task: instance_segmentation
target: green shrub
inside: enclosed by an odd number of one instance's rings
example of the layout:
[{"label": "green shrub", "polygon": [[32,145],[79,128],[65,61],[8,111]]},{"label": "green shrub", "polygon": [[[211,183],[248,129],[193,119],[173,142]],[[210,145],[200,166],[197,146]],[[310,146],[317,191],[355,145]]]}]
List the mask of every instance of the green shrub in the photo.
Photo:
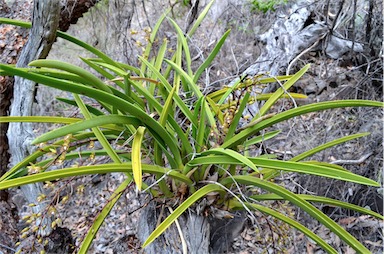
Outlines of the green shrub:
[{"label": "green shrub", "polygon": [[251,3],[251,10],[254,11],[261,11],[265,13],[270,10],[273,11],[275,11],[275,7],[276,5],[285,4],[289,1],[287,0],[252,0]]},{"label": "green shrub", "polygon": [[[224,34],[205,61],[196,70],[192,70],[191,57],[187,38],[192,36],[211,6],[212,1],[202,13],[186,36],[173,20],[169,19],[178,36],[177,48],[171,59],[166,59],[167,43],[165,39],[157,52],[152,52],[151,43],[155,41],[157,32],[166,16],[162,16],[152,31],[146,50],[140,60],[142,65],[137,67],[114,61],[93,47],[62,32],[57,32],[59,36],[74,43],[95,54],[97,58],[81,59],[104,78],[99,78],[82,68],[56,60],[37,60],[30,63],[31,68],[25,69],[10,65],[0,64],[1,75],[15,75],[55,88],[73,93],[74,100],[59,99],[79,108],[84,118],[46,117],[41,116],[21,117],[0,117],[0,122],[32,122],[59,123],[65,126],[45,133],[34,140],[33,144],[39,145],[39,149],[12,168],[0,178],[0,190],[37,182],[45,182],[73,176],[118,172],[125,173],[126,179],[115,191],[108,204],[97,217],[82,243],[79,253],[86,252],[103,221],[128,185],[133,181],[138,191],[146,190],[154,196],[167,201],[178,195],[184,195],[185,199],[152,233],[142,246],[147,246],[173,223],[183,212],[209,193],[217,193],[214,207],[231,211],[241,209],[249,211],[253,209],[274,217],[303,232],[329,253],[338,253],[330,245],[296,220],[259,201],[268,200],[285,200],[300,208],[327,227],[359,253],[369,252],[364,246],[339,225],[310,203],[317,202],[350,209],[382,219],[382,215],[355,205],[323,197],[296,194],[273,182],[274,176],[290,172],[314,175],[379,187],[377,182],[352,173],[336,165],[314,161],[302,161],[307,157],[333,146],[369,134],[362,133],[344,137],[322,145],[298,155],[288,161],[283,161],[269,155],[249,156],[248,150],[266,140],[277,136],[280,131],[269,131],[268,128],[279,122],[311,112],[343,107],[383,107],[382,103],[364,100],[347,100],[323,102],[293,108],[283,112],[270,113],[271,108],[280,98],[287,98],[287,90],[309,69],[308,65],[292,76],[271,77],[260,75],[239,81],[232,87],[225,87],[210,94],[203,94],[197,83],[203,73],[209,66],[224,43],[229,31]],[[59,159],[69,161],[91,156],[108,156],[113,161],[100,165],[76,166],[50,171],[50,166]],[[278,80],[283,85],[272,94],[260,94],[255,97],[249,94],[252,89],[263,87]],[[266,100],[254,118],[243,115],[245,108],[256,100]],[[155,175],[157,179],[156,185],[150,188],[142,180],[143,172]],[[0,22],[30,27],[29,23],[0,18]],[[87,151],[76,148],[98,141],[103,149],[97,149],[90,145]],[[98,102],[101,110],[84,102],[83,97],[91,98]],[[244,189],[252,187],[254,195],[246,195]],[[151,159],[149,164],[142,162],[142,154]],[[59,150],[60,154],[46,158],[53,150]],[[212,180],[212,175],[217,175],[217,180]],[[297,93],[289,97],[301,97]],[[110,144],[117,141],[115,148]]]}]

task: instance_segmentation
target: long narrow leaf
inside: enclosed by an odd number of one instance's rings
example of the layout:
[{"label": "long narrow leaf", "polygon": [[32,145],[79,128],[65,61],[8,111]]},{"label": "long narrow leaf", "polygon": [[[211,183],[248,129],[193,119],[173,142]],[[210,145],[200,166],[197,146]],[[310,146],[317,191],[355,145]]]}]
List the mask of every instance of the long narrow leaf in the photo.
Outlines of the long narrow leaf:
[{"label": "long narrow leaf", "polygon": [[250,96],[251,95],[247,92],[242,99],[242,100],[239,107],[238,107],[234,113],[235,114],[230,125],[224,141],[224,142],[231,138],[234,135],[239,123],[242,116],[245,108],[248,102],[248,100]]},{"label": "long narrow leaf", "polygon": [[205,144],[205,140],[206,136],[205,137],[206,129],[206,125],[205,120],[206,122],[205,106],[206,102],[203,96],[201,99],[200,110],[199,121],[199,125],[197,129],[197,133],[196,142],[197,145],[196,150],[197,152],[201,152],[204,148]]},{"label": "long narrow leaf", "polygon": [[203,95],[199,88],[193,80],[193,78],[186,73],[180,66],[173,62],[166,59],[165,58],[165,62],[172,66],[173,69],[181,76],[185,79],[188,84],[190,89],[194,92],[197,98],[199,98],[203,97]]},{"label": "long narrow leaf", "polygon": [[[377,218],[377,219],[384,220],[384,216],[373,211],[356,205],[341,201],[335,199],[318,196],[309,195],[303,194],[297,194],[299,197],[307,201],[312,202],[320,203],[337,207],[353,210],[360,213],[370,215]],[[275,194],[271,194],[254,195],[249,198],[251,198],[259,201],[266,200],[282,200],[283,198]]]},{"label": "long narrow leaf", "polygon": [[221,146],[223,148],[233,147],[239,144],[249,137],[253,135],[261,130],[288,119],[301,115],[312,112],[320,111],[328,109],[336,108],[351,107],[383,107],[384,105],[382,102],[371,101],[367,100],[341,100],[339,101],[332,101],[322,102],[301,106],[297,108],[291,109],[284,112],[278,114],[268,119],[262,121],[242,131],[234,136],[230,139],[223,143]]},{"label": "long narrow leaf", "polygon": [[[30,155],[26,157],[21,161],[14,166],[0,177],[0,182],[6,179],[11,179],[20,175],[23,176],[27,174],[26,166],[30,165],[30,163],[35,163],[36,160],[45,154],[51,152],[51,149],[55,149],[58,147],[62,146],[64,142],[63,138],[62,140],[55,141],[52,145],[48,145],[38,149]],[[78,135],[73,135],[73,139],[79,141],[87,139],[94,138],[95,136],[93,132],[84,132],[86,133],[76,134]],[[72,147],[68,148],[68,153],[71,148]]]},{"label": "long narrow leaf", "polygon": [[141,154],[141,149],[142,141],[145,131],[145,127],[141,126],[137,129],[137,130],[135,134],[132,146],[132,165],[133,177],[138,190],[140,191],[142,186],[142,175]]},{"label": "long narrow leaf", "polygon": [[106,92],[112,93],[109,87],[102,81],[98,78],[89,72],[77,66],[67,63],[61,61],[55,60],[39,59],[41,60],[35,60],[29,63],[29,66],[37,67],[41,67],[52,68],[62,70],[78,75],[88,81],[88,85],[91,85]]},{"label": "long narrow leaf", "polygon": [[184,54],[187,71],[188,75],[192,76],[191,63],[191,57],[189,48],[187,40],[187,37],[186,39],[183,32],[181,29],[173,19],[169,18],[169,20],[175,29],[178,36],[178,40],[181,44],[182,45]]},{"label": "long narrow leaf", "polygon": [[154,119],[136,106],[118,97],[100,90],[77,84],[69,83],[64,81],[34,73],[27,73],[11,66],[0,64],[0,68],[13,73],[18,76],[52,87],[62,90],[81,94],[85,94],[100,101],[103,101],[112,105],[116,108],[124,112],[128,112],[142,121],[142,123],[148,126],[150,131],[153,136],[164,144],[168,145],[172,153],[172,156],[168,155],[168,158],[174,167],[182,167],[181,157],[179,149],[173,137]]},{"label": "long narrow leaf", "polygon": [[[118,67],[118,64],[106,55],[94,47],[72,36],[67,33],[61,31],[57,31],[57,36],[73,43],[89,51],[104,60],[104,61],[113,65],[117,65]],[[26,28],[31,28],[31,22],[27,22],[5,18],[0,18],[0,23],[14,25]]]},{"label": "long narrow leaf", "polygon": [[289,80],[285,82],[283,86],[276,90],[276,91],[267,101],[261,108],[258,114],[253,120],[255,120],[260,116],[261,116],[265,115],[272,105],[274,105],[277,100],[293,85],[302,77],[309,68],[311,64],[307,64],[300,70],[292,76]]},{"label": "long narrow leaf", "polygon": [[350,140],[355,139],[369,135],[371,133],[366,132],[364,133],[359,133],[350,135],[337,139],[333,140],[322,145],[318,146],[292,158],[290,161],[299,161],[304,159],[328,148],[333,147],[339,144],[346,142]]},{"label": "long narrow leaf", "polygon": [[[190,110],[185,104],[176,92],[174,95],[174,99],[176,104],[187,118],[196,126],[197,126],[197,121],[193,116]],[[169,93],[172,89],[172,87],[162,74],[150,63],[145,59],[141,57],[139,57],[140,60],[145,63],[148,67],[161,82]]]},{"label": "long narrow leaf", "polygon": [[296,205],[302,209],[306,212],[311,216],[316,219],[322,224],[328,228],[338,236],[359,253],[369,253],[369,250],[366,248],[343,228],[319,210],[315,207],[297,195],[274,183],[265,181],[255,177],[247,176],[233,176],[233,178],[227,178],[222,181],[222,184],[226,185],[235,181],[241,184],[252,185],[257,186],[263,189],[276,194],[280,196],[284,199]]},{"label": "long narrow leaf", "polygon": [[200,25],[201,23],[204,19],[214,2],[215,0],[210,1],[207,5],[203,10],[199,16],[196,20],[192,27],[189,31],[187,35],[189,36],[187,37],[192,37],[197,29]]},{"label": "long narrow leaf", "polygon": [[151,243],[167,229],[180,215],[192,205],[194,204],[201,198],[209,193],[222,191],[221,187],[217,185],[211,184],[210,184],[203,187],[195,192],[187,199],[180,205],[153,231],[143,244],[143,249]]},{"label": "long narrow leaf", "polygon": [[[112,164],[95,165],[85,166],[74,168],[73,167],[34,174],[21,177],[13,179],[5,180],[0,181],[0,190],[21,186],[27,184],[39,182],[50,181],[74,176],[89,175],[110,173],[117,172],[121,172],[125,173],[128,172],[132,172],[132,163],[110,163]],[[166,174],[175,179],[184,182],[189,185],[192,185],[193,183],[189,178],[175,170],[172,170],[154,165],[142,164],[142,168],[143,172],[151,174]]]},{"label": "long narrow leaf", "polygon": [[207,58],[199,67],[195,73],[193,79],[193,80],[196,84],[198,80],[203,72],[207,69],[214,59],[220,50],[224,43],[230,32],[230,29],[223,34],[223,35],[215,46],[214,48]]},{"label": "long narrow leaf", "polygon": [[70,124],[78,122],[82,120],[83,119],[75,118],[60,117],[46,116],[8,116],[4,117],[0,117],[0,123],[13,122],[29,122],[48,123],[66,124]]},{"label": "long narrow leaf", "polygon": [[[168,14],[169,13],[169,9],[162,14],[156,23],[151,32],[150,38],[145,50],[143,56],[145,59],[148,59],[152,48],[152,46],[156,38],[157,33],[162,23]],[[144,64],[143,63],[140,69],[142,74],[143,73],[147,73],[145,71],[146,65]]]},{"label": "long narrow leaf", "polygon": [[[122,162],[118,155],[117,155],[115,150],[112,147],[105,136],[102,132],[99,127],[93,127],[92,130],[97,138],[102,147],[106,150],[110,158],[116,163],[120,163]],[[92,119],[92,116],[87,109],[85,104],[78,94],[73,94],[74,98],[79,107],[81,112],[85,118],[89,120]],[[132,176],[128,174],[127,175],[130,179]]]},{"label": "long narrow leaf", "polygon": [[[268,207],[257,204],[251,203],[246,203],[244,204],[250,207],[268,215],[270,215],[280,220],[297,229],[302,232],[318,244],[325,250],[329,253],[337,254],[338,252],[334,249],[320,237],[318,236],[306,227],[301,224],[295,220],[292,219],[287,216]],[[237,201],[230,201],[230,205],[231,209],[235,209],[236,208],[240,209],[244,209],[243,204]]]},{"label": "long narrow leaf", "polygon": [[250,146],[258,143],[263,142],[272,138],[279,134],[282,131],[278,130],[277,131],[273,131],[269,132],[263,134],[250,139],[245,141],[244,144],[245,147]]},{"label": "long narrow leaf", "polygon": [[215,148],[213,148],[201,153],[201,156],[205,156],[214,154],[218,154],[225,155],[231,157],[235,159],[252,169],[257,172],[260,172],[252,161],[241,154],[233,150],[229,149]]},{"label": "long narrow leaf", "polygon": [[121,183],[119,187],[115,190],[111,196],[112,197],[97,216],[94,220],[92,226],[89,228],[88,232],[81,245],[79,251],[80,254],[85,254],[88,250],[99,229],[112,209],[123,193],[124,191],[131,182],[131,180],[130,179],[126,179],[123,183]]},{"label": "long narrow leaf", "polygon": [[95,117],[88,120],[84,120],[80,122],[78,122],[53,130],[42,135],[35,139],[32,144],[36,144],[44,142],[73,133],[96,127],[102,127],[107,128],[114,129],[114,124],[130,124],[138,127],[142,123],[136,118],[131,116],[113,115],[103,115],[101,116]]},{"label": "long narrow leaf", "polygon": [[348,181],[371,186],[375,186],[379,187],[380,184],[370,179],[353,173],[345,170],[340,170],[336,168],[310,164],[308,163],[299,162],[283,161],[266,159],[256,158],[249,158],[256,166],[271,169],[283,170],[283,171],[304,173],[331,178],[339,180]]}]

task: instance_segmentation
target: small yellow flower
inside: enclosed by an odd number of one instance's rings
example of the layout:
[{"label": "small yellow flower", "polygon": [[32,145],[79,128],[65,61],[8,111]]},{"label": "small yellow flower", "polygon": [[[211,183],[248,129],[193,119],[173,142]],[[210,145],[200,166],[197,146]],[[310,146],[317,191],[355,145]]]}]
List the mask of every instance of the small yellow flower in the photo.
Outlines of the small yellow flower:
[{"label": "small yellow flower", "polygon": [[41,194],[37,197],[37,201],[40,202],[41,202],[46,199],[46,195],[45,194]]},{"label": "small yellow flower", "polygon": [[84,193],[85,186],[83,185],[79,185],[76,189],[78,194],[80,194]]},{"label": "small yellow flower", "polygon": [[68,202],[69,196],[68,195],[64,196],[61,200],[61,203],[64,204]]}]

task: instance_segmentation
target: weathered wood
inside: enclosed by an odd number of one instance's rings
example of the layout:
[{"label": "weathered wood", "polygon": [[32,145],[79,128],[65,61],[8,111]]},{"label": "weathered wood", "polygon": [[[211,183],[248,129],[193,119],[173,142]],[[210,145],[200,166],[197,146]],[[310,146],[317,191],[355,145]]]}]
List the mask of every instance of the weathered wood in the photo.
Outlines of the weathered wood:
[{"label": "weathered wood", "polygon": [[[10,196],[7,190],[0,190],[0,253],[14,253],[14,247],[18,234],[17,224],[18,220],[17,212],[14,206],[10,200]],[[17,55],[18,56],[22,48],[20,45],[24,45],[27,30],[7,25],[0,25],[0,63],[16,64]],[[0,79],[0,116],[8,116],[10,104],[13,94],[13,84],[14,78],[1,76]],[[0,123],[0,176],[6,172],[10,157],[8,150],[8,140],[6,135],[8,127],[8,124],[4,123]],[[22,12],[13,12],[4,0],[0,0],[0,16],[2,17],[22,19],[29,16],[28,11]]]},{"label": "weathered wood", "polygon": [[85,13],[98,2],[100,1],[96,0],[67,0],[61,9],[60,14],[59,30],[64,31],[64,32],[68,30],[71,24],[76,24],[79,18],[81,18],[83,15]]},{"label": "weathered wood", "polygon": [[[175,254],[184,253],[181,237],[183,237],[187,253],[197,254],[206,253],[218,254],[223,252],[229,250],[234,239],[239,235],[243,228],[246,218],[244,213],[234,214],[234,218],[229,219],[213,217],[215,212],[206,216],[198,213],[192,207],[177,219],[182,233],[181,234],[174,223],[161,235],[151,244],[144,249],[144,253],[149,254],[155,254],[159,253],[166,254]],[[142,210],[137,229],[137,235],[142,244],[157,226],[158,220],[161,213],[163,221],[169,214],[168,208],[153,201]]]},{"label": "weathered wood", "polygon": [[[31,28],[28,40],[23,49],[17,62],[16,66],[21,67],[27,67],[30,62],[34,60],[46,57],[56,37],[56,32],[59,22],[60,0],[42,0],[34,2],[32,28]],[[33,127],[31,123],[10,123],[8,131],[9,149],[11,156],[11,165],[14,165],[22,160],[27,156],[33,152],[34,148],[30,145],[35,136],[33,131]],[[11,116],[30,116],[32,113],[32,108],[34,100],[35,83],[19,77],[15,77],[14,88],[14,95],[10,113]],[[21,189],[29,203],[37,203],[37,197],[44,192],[41,183],[22,186]],[[44,218],[46,218],[44,222],[47,226],[41,235],[48,235],[51,231],[49,216]],[[36,213],[40,212],[45,208],[40,204],[32,208]]]},{"label": "weathered wood", "polygon": [[[184,239],[187,243],[188,253],[209,253],[209,247],[210,229],[208,221],[201,216],[198,216],[189,211],[188,211],[177,219],[182,229]],[[159,253],[168,254],[174,254],[183,253],[182,245],[180,235],[175,224],[174,224],[168,229],[150,245],[143,250],[147,254],[155,254]],[[161,208],[156,210],[156,202],[152,201],[148,206],[144,208],[141,214],[138,227],[137,228],[137,234],[139,239],[143,243],[156,227]],[[167,208],[163,208],[164,216],[168,216],[169,213]]]},{"label": "weathered wood", "polygon": [[[263,73],[267,73],[271,76],[290,74],[290,70],[299,58],[309,51],[319,50],[323,50],[327,56],[336,59],[340,57],[347,52],[353,49],[354,52],[363,52],[363,47],[361,43],[354,43],[349,40],[337,37],[331,33],[328,24],[313,19],[311,15],[317,5],[314,0],[300,0],[290,6],[288,5],[276,13],[276,19],[271,28],[266,32],[260,35],[256,36],[256,40],[264,46],[261,54],[253,65],[249,66],[242,74],[242,76],[248,75],[252,76]],[[256,115],[259,107],[258,102],[248,106],[246,114]],[[270,92],[276,88],[274,86],[270,86],[264,89],[264,93]],[[230,86],[235,84],[240,79],[238,78],[230,82]],[[256,90],[250,95],[255,96]]]}]

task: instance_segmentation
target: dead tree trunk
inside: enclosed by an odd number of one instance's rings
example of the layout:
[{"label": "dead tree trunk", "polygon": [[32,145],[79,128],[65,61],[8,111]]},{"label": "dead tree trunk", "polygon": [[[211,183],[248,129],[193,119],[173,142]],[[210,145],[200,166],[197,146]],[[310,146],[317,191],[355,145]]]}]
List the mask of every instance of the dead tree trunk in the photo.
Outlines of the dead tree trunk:
[{"label": "dead tree trunk", "polygon": [[[46,57],[52,45],[56,38],[56,32],[59,22],[60,0],[41,0],[34,3],[32,27],[30,31],[29,38],[22,51],[19,59],[16,65],[18,67],[27,67],[30,62],[34,60]],[[11,165],[15,165],[33,152],[33,148],[30,144],[35,137],[33,131],[33,127],[31,123],[10,123],[8,131],[9,149],[11,156]],[[34,95],[36,83],[19,77],[15,77],[13,102],[12,102],[10,116],[28,116],[32,115],[32,108],[34,100]],[[37,197],[44,192],[41,182],[40,183],[22,186],[21,189],[29,203],[37,203]],[[44,230],[42,229],[41,235],[45,236],[50,234],[52,230],[50,226],[52,222],[48,216],[41,222],[46,226]],[[38,204],[32,208],[34,213],[39,213],[45,209],[41,204]]]},{"label": "dead tree trunk", "polygon": [[[228,252],[234,239],[240,234],[246,221],[246,217],[244,213],[233,214],[233,218],[229,219],[220,216],[220,210],[216,209],[212,211],[209,206],[202,209],[190,208],[176,220],[179,226],[174,223],[160,236],[151,244],[144,249],[144,253],[149,254],[158,254],[156,253],[169,254],[189,253],[193,254],[206,253],[218,254]],[[159,219],[164,220],[170,213],[167,207],[152,201],[142,210],[137,230],[138,239],[143,243],[157,226]],[[196,210],[207,211],[207,217]]]},{"label": "dead tree trunk", "polygon": [[[0,253],[14,253],[13,245],[16,241],[18,234],[17,226],[18,218],[17,211],[14,205],[9,202],[10,198],[10,195],[7,190],[2,190],[0,193]],[[7,25],[2,25],[0,28],[0,62],[10,64],[15,64],[17,60],[17,57],[21,51],[22,47],[25,43],[25,38],[27,33],[27,29],[17,28]],[[0,79],[0,116],[7,116],[9,113],[9,109],[13,95],[13,87],[14,77],[2,77]],[[8,124],[4,123],[0,123],[0,175],[2,175],[6,172],[10,157],[8,150],[8,140],[6,135],[8,127]],[[0,17],[23,19],[29,17],[29,11],[21,12],[13,12],[4,0],[0,0]]]},{"label": "dead tree trunk", "polygon": [[[347,52],[352,50],[355,52],[363,52],[363,45],[360,43],[354,43],[351,40],[340,38],[332,34],[332,29],[333,25],[318,21],[312,17],[314,9],[318,6],[314,0],[301,0],[292,5],[282,9],[275,15],[277,17],[272,26],[267,32],[256,37],[256,39],[265,46],[261,54],[254,64],[249,67],[243,72],[243,76],[247,75],[252,76],[262,73],[267,73],[272,76],[283,75],[289,75],[291,67],[305,54],[314,50],[322,50],[329,58],[337,59]],[[259,105],[255,103],[247,108],[249,113],[253,115],[257,114]],[[276,88],[272,86],[266,88],[263,92],[270,92]],[[235,79],[229,85],[234,85],[239,79]]]},{"label": "dead tree trunk", "polygon": [[[16,227],[17,221],[17,211],[10,201],[8,191],[0,191],[0,211],[1,215],[0,224],[0,253],[14,253],[12,246],[17,240],[18,231]],[[27,29],[17,27],[9,25],[0,25],[0,61],[3,63],[16,64],[22,50],[27,41],[28,35]],[[70,24],[75,24],[80,17],[99,1],[92,0],[68,0],[64,6],[57,5],[55,8],[60,8],[60,15],[54,9],[57,18],[60,18],[59,29],[64,32],[69,28]],[[4,0],[0,0],[0,16],[2,17],[26,20],[30,19],[30,0],[20,1],[16,1],[9,7]],[[6,116],[10,114],[10,106],[13,98],[14,82],[14,77],[0,77],[0,116]],[[10,159],[10,153],[14,154],[13,150],[10,150],[7,136],[8,124],[4,123],[0,123],[0,175],[3,175],[7,170]],[[35,47],[35,50],[41,50],[33,56],[30,48],[28,54],[24,53],[24,59],[20,59],[18,65],[21,66],[28,64],[29,61],[46,56],[55,37],[48,38],[49,42],[39,48]],[[21,100],[24,104],[19,106],[14,105],[15,111],[25,109],[24,113],[31,113],[27,109],[33,101],[33,95],[34,85],[31,85],[29,91],[30,93],[28,102]],[[24,147],[24,151],[13,157],[11,165],[22,159],[22,155],[26,153],[28,149]],[[53,23],[45,22],[51,26],[45,28],[53,32],[57,28],[56,16]],[[35,27],[33,28],[43,37],[42,40],[47,39],[47,34],[43,34],[40,30]],[[17,138],[13,131],[9,131],[10,139]],[[50,1],[44,1],[40,8],[44,9]],[[27,135],[31,133],[31,125],[26,125],[29,132],[23,133]],[[15,142],[12,149],[18,149],[17,144]],[[52,14],[45,10],[44,14]],[[20,97],[14,102],[20,102]],[[41,190],[35,190],[35,195]],[[35,46],[39,42],[35,39]],[[16,96],[25,96],[20,93]]]}]

